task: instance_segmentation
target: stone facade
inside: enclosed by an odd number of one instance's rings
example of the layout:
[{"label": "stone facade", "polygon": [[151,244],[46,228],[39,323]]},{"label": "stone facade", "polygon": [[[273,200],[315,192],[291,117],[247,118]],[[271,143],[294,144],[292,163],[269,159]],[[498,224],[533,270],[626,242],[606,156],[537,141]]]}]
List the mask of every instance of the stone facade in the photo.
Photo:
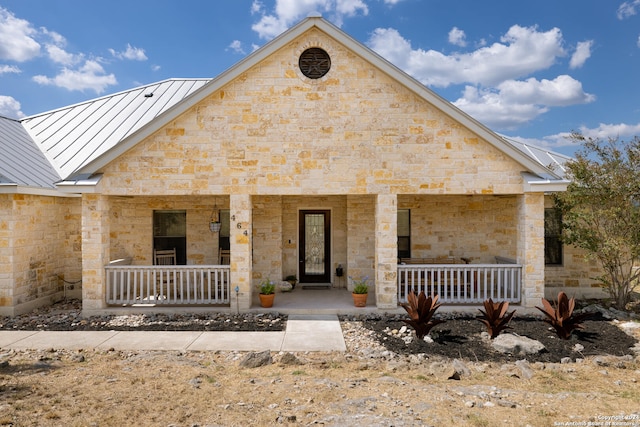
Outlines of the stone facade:
[{"label": "stone facade", "polygon": [[[546,286],[583,286],[593,266],[574,267],[580,253],[565,249],[565,259],[573,264],[561,271],[544,266],[544,192],[529,192],[521,171],[528,169],[501,148],[499,138],[487,140],[487,131],[440,107],[438,101],[405,84],[406,75],[376,66],[374,55],[354,51],[347,39],[312,25],[307,31],[284,41],[258,61],[222,77],[222,82],[179,114],[174,114],[92,172],[102,175],[98,184],[80,198],[52,198],[0,194],[0,306],[9,307],[57,292],[59,275],[76,280],[82,270],[82,295],[86,313],[105,309],[105,265],[112,259],[129,258],[133,264],[152,265],[154,210],[184,210],[187,214],[187,264],[217,264],[217,236],[207,230],[211,208],[230,209],[231,291],[240,310],[250,310],[256,285],[268,278],[276,281],[299,272],[299,211],[318,208],[331,213],[331,281],[338,283],[332,272],[341,264],[347,277],[368,277],[378,308],[397,308],[397,209],[411,210],[411,252],[413,257],[466,257],[474,263],[493,263],[496,256],[515,259],[524,267],[524,305],[537,304]],[[308,47],[322,47],[331,57],[331,72],[316,81],[304,77],[298,67],[298,56]]]},{"label": "stone facade", "polygon": [[17,315],[44,304],[49,304],[65,296],[79,296],[82,267],[81,235],[78,227],[81,216],[79,198],[52,197],[20,194],[0,194],[0,315]]}]

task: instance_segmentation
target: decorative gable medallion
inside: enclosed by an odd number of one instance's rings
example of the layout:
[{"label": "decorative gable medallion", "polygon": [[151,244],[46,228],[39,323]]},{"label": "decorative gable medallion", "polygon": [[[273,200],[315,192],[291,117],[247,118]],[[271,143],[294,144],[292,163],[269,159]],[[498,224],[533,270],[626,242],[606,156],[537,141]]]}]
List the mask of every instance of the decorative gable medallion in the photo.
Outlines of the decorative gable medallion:
[{"label": "decorative gable medallion", "polygon": [[327,74],[331,66],[331,60],[328,53],[322,49],[313,47],[306,50],[299,56],[299,67],[304,76],[311,79],[318,79]]}]

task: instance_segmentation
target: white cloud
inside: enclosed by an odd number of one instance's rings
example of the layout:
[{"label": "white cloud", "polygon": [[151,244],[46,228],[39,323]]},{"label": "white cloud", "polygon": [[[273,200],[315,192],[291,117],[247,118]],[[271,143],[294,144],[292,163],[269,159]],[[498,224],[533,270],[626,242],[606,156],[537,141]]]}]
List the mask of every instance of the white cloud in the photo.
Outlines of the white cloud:
[{"label": "white cloud", "polygon": [[4,96],[0,95],[0,116],[19,119],[26,116],[21,110],[21,105],[18,101],[13,98],[9,96]]},{"label": "white cloud", "polygon": [[550,67],[555,63],[557,58],[565,55],[561,31],[556,28],[543,32],[538,31],[536,27],[522,27],[514,24],[501,39],[501,43],[495,43],[468,53],[455,53],[451,55],[445,55],[440,52],[432,50],[412,49],[410,41],[403,38],[397,30],[391,28],[385,29],[377,28],[367,43],[371,48],[425,84],[431,86],[446,87],[452,84],[470,83],[488,85],[494,85],[505,80],[518,78]]},{"label": "white cloud", "polygon": [[637,14],[637,10],[640,6],[640,0],[635,0],[631,1],[626,1],[622,3],[619,7],[617,11],[617,17],[621,20],[632,16]]},{"label": "white cloud", "polygon": [[453,27],[450,31],[448,35],[448,39],[451,44],[462,47],[466,46],[466,35],[464,31],[457,28],[458,27]]},{"label": "white cloud", "polygon": [[333,22],[336,26],[341,26],[345,17],[351,17],[359,14],[368,15],[368,8],[363,0],[276,0],[274,14],[267,14],[264,10],[264,5],[258,1],[254,1],[251,8],[252,13],[258,13],[262,15],[261,19],[251,27],[257,33],[261,39],[270,39],[282,33],[293,24],[313,12],[328,13],[327,19]]},{"label": "white cloud", "polygon": [[586,137],[603,139],[616,138],[621,138],[623,139],[635,136],[640,134],[640,123],[636,124],[627,124],[623,123],[615,124],[607,124],[601,123],[595,128],[587,128],[585,125],[576,130]]},{"label": "white cloud", "polygon": [[488,89],[481,89],[471,86],[467,86],[463,93],[463,97],[452,103],[481,122],[492,128],[505,130],[514,129],[534,119],[538,116],[549,111],[548,107],[530,103],[510,103],[505,100],[499,91]]},{"label": "white cloud", "polygon": [[87,60],[81,68],[74,70],[65,67],[58,75],[52,78],[41,75],[34,76],[33,80],[38,83],[44,85],[51,85],[64,88],[71,91],[76,90],[80,91],[91,90],[99,94],[104,92],[108,86],[117,84],[117,80],[113,74],[106,74],[102,66],[96,60]]},{"label": "white cloud", "polygon": [[589,138],[595,138],[603,140],[614,139],[619,138],[625,140],[630,139],[640,134],[640,123],[636,124],[627,124],[623,123],[615,124],[601,124],[594,128],[589,128],[586,126],[580,126],[579,128],[568,131],[546,136],[540,139],[536,138],[527,138],[516,136],[508,136],[508,138],[524,143],[551,150],[556,150],[560,148],[567,147],[579,148],[578,144],[570,138],[573,131],[576,131]]},{"label": "white cloud", "polygon": [[236,53],[240,54],[244,54],[246,53],[242,47],[242,42],[238,40],[235,40],[227,47],[232,50]]},{"label": "white cloud", "polygon": [[78,62],[82,60],[82,55],[76,55],[69,53],[60,47],[55,45],[47,45],[46,47],[47,53],[49,57],[53,62],[64,65],[71,65]]},{"label": "white cloud", "polygon": [[264,4],[260,1],[258,0],[254,0],[251,7],[251,14],[263,13],[264,8]]},{"label": "white cloud", "polygon": [[403,0],[384,0],[384,3],[390,5],[395,5],[401,1]]},{"label": "white cloud", "polygon": [[17,74],[21,73],[21,71],[17,66],[1,65],[0,66],[0,75],[5,74],[12,73]]},{"label": "white cloud", "polygon": [[571,69],[579,68],[583,66],[586,61],[591,55],[591,49],[593,45],[593,40],[578,43],[575,51],[571,58],[569,65]]},{"label": "white cloud", "polygon": [[156,64],[155,64],[151,66],[151,70],[155,72],[159,71],[161,68],[161,66]]},{"label": "white cloud", "polygon": [[134,47],[128,44],[125,50],[120,52],[116,51],[113,49],[109,49],[109,52],[115,57],[119,59],[123,59],[140,61],[144,61],[148,59],[145,53],[144,49]]},{"label": "white cloud", "polygon": [[637,45],[640,49],[640,35],[638,38]]},{"label": "white cloud", "polygon": [[552,80],[530,78],[524,81],[518,81],[512,80],[506,81],[497,86],[501,96],[507,103],[514,104],[538,104],[550,106],[564,106],[588,103],[595,101],[595,96],[584,92],[580,82],[567,75],[561,75]]},{"label": "white cloud", "polygon": [[595,96],[584,92],[580,82],[566,75],[562,75],[552,80],[530,78],[525,81],[508,80],[500,84],[495,88],[486,88],[482,89],[471,86],[466,87],[461,98],[452,103],[478,120],[493,128],[507,130],[516,128],[549,111],[550,107],[557,107],[594,102]]},{"label": "white cloud", "polygon": [[16,18],[13,14],[0,6],[0,59],[24,62],[36,57],[40,54],[40,45],[34,38],[37,32],[28,21]]}]

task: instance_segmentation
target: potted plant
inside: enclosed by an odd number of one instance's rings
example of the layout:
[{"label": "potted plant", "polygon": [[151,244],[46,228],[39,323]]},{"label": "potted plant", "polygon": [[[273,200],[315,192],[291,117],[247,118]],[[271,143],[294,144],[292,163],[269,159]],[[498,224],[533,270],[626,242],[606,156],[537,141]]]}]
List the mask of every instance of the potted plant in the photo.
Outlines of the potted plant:
[{"label": "potted plant", "polygon": [[294,275],[288,275],[287,277],[286,275],[285,281],[289,282],[291,284],[292,288],[292,290],[296,288],[295,287],[298,281],[296,276]]},{"label": "potted plant", "polygon": [[275,290],[276,284],[269,279],[265,279],[259,286],[259,295],[261,306],[267,308],[272,307],[274,302],[275,294]]},{"label": "potted plant", "polygon": [[368,294],[368,286],[367,284],[368,276],[363,277],[365,278],[359,279],[354,279],[349,277],[353,284],[352,297],[353,295],[354,305],[357,307],[365,307],[366,305]]}]

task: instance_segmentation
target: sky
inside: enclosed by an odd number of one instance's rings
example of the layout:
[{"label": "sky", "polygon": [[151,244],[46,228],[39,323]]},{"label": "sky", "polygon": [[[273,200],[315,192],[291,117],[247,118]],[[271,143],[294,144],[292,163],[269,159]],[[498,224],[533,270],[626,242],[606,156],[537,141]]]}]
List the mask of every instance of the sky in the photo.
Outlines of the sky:
[{"label": "sky", "polygon": [[535,1],[489,0],[93,0],[0,0],[0,116],[21,118],[171,78],[213,78],[312,13],[317,13],[500,135],[572,156],[578,146],[567,137],[574,130],[588,137],[630,139],[640,134],[640,0],[539,0]]}]

